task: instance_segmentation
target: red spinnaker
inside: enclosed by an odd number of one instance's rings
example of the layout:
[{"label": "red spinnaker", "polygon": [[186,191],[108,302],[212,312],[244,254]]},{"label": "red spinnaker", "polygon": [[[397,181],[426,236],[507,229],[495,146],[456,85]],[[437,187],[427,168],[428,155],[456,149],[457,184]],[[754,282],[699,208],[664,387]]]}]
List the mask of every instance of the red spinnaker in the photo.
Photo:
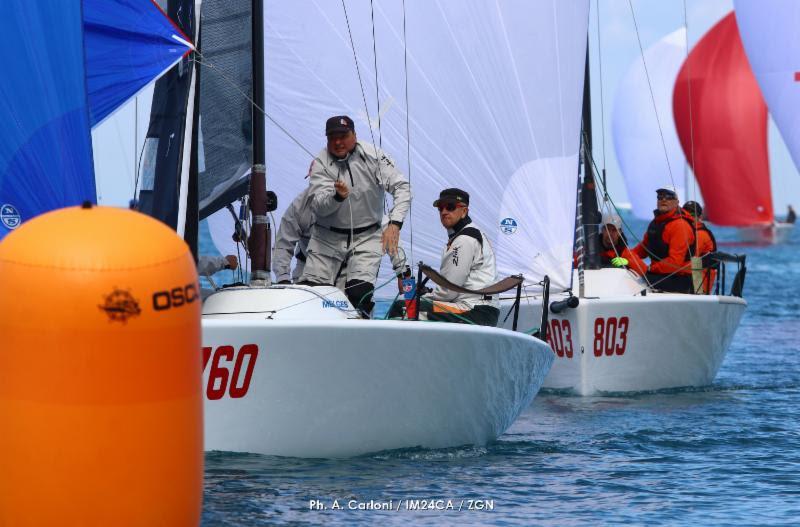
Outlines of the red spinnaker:
[{"label": "red spinnaker", "polygon": [[678,135],[686,157],[693,169],[705,202],[704,212],[708,220],[718,225],[745,226],[773,223],[773,218],[767,140],[767,109],[755,77],[752,72],[741,41],[735,16],[732,11],[711,29],[695,46],[682,66],[677,78],[673,96],[673,109]]}]

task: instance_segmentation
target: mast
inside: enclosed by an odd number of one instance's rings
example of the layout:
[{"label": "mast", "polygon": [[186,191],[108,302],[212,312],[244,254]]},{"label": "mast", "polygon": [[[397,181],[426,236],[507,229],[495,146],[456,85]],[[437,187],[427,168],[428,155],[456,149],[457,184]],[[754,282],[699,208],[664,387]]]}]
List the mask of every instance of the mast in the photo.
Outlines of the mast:
[{"label": "mast", "polygon": [[263,63],[264,57],[263,0],[253,0],[251,16],[252,22],[252,56],[253,90],[252,121],[253,155],[250,182],[250,204],[252,212],[252,226],[248,243],[251,260],[251,276],[250,283],[254,285],[270,285],[270,226],[267,214],[268,210],[265,169],[265,124],[263,111],[264,105],[264,78]]},{"label": "mast", "polygon": [[581,190],[581,203],[583,227],[585,239],[585,269],[597,269],[601,268],[600,255],[599,225],[602,221],[597,202],[594,173],[592,169],[592,138],[589,52],[588,37],[587,37],[584,90],[583,95],[583,107],[581,137],[583,172],[583,180]]}]

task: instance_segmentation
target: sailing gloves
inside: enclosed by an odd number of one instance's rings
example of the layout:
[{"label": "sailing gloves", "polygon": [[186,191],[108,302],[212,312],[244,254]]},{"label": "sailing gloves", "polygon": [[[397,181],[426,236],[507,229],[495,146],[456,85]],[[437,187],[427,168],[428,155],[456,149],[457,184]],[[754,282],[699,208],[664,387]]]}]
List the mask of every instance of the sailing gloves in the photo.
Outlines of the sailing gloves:
[{"label": "sailing gloves", "polygon": [[612,266],[617,267],[623,267],[628,266],[629,262],[626,258],[618,257],[614,257],[611,261]]}]

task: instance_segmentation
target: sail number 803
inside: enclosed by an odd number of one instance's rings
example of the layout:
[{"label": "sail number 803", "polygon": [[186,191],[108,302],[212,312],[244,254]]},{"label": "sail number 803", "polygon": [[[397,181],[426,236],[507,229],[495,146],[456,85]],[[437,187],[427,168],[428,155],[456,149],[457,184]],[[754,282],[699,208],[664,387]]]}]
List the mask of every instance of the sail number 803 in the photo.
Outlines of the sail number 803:
[{"label": "sail number 803", "polygon": [[594,335],[593,348],[594,356],[598,357],[602,356],[623,355],[625,352],[627,344],[627,333],[629,325],[629,318],[626,316],[620,317],[596,318],[594,324]]}]

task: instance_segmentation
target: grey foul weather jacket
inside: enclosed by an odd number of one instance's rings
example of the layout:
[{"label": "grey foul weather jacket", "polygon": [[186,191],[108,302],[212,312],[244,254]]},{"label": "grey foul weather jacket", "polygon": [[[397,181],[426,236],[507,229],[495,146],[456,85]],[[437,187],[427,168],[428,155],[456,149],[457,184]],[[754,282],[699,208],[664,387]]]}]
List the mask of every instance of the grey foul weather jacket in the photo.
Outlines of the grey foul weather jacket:
[{"label": "grey foul weather jacket", "polygon": [[[477,290],[490,286],[497,282],[496,266],[494,252],[488,239],[481,230],[476,227],[467,216],[455,225],[454,229],[448,229],[449,241],[443,253],[440,273],[451,282],[468,289]],[[486,298],[480,295],[461,294],[437,286],[433,292],[423,297],[431,300],[447,302],[455,304],[461,309],[470,310],[479,305],[488,305],[499,309],[499,301],[497,296]]]},{"label": "grey foul weather jacket", "polygon": [[[352,152],[344,159],[339,160],[331,155],[327,149],[322,150],[312,164],[310,175],[311,208],[315,216],[316,223],[326,228],[345,229],[358,229],[381,223],[384,205],[384,192],[390,193],[393,198],[393,206],[389,213],[389,221],[401,225],[410,208],[411,196],[410,184],[404,175],[398,171],[393,162],[385,153],[370,144],[358,141]],[[347,198],[342,200],[337,196],[333,183],[338,178],[346,182],[350,190]]]},{"label": "grey foul weather jacket", "polygon": [[[277,282],[289,280],[296,281],[301,273],[297,272],[298,267],[302,270],[302,266],[296,266],[294,275],[291,271],[291,262],[293,257],[304,263],[311,234],[311,230],[314,220],[310,205],[310,188],[307,188],[296,197],[284,213],[281,219],[273,251],[272,267]],[[407,263],[403,253],[399,252],[391,258],[394,272],[401,272]],[[382,223],[387,223],[388,219],[384,215]]]},{"label": "grey foul weather jacket", "polygon": [[313,223],[313,217],[310,206],[310,199],[309,188],[305,188],[291,203],[282,216],[277,234],[273,251],[272,267],[277,282],[295,279],[297,276],[291,276],[291,258],[296,257],[299,261],[304,262],[310,237],[311,227]]}]

